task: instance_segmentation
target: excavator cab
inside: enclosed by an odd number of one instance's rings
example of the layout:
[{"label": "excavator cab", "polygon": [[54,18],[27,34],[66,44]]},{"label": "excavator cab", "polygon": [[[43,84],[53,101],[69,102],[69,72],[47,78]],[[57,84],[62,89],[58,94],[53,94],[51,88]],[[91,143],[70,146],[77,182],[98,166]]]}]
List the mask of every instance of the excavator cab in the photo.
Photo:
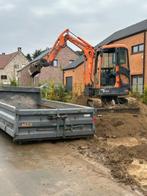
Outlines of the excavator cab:
[{"label": "excavator cab", "polygon": [[128,56],[128,52],[127,48],[123,45],[122,44],[116,45],[112,44],[114,45],[107,45],[97,50],[95,56],[94,77],[94,83],[89,92],[90,92],[91,96],[112,97],[124,96],[128,94],[130,89],[130,72]]},{"label": "excavator cab", "polygon": [[98,67],[98,71],[99,73],[99,70],[101,75],[99,75],[100,77],[100,84],[102,87],[111,86],[115,86],[116,81],[116,77],[115,66],[116,56],[115,49],[113,48],[109,49],[106,49],[102,51],[100,51],[98,58],[103,58],[103,60],[101,65],[101,69],[100,71]]}]

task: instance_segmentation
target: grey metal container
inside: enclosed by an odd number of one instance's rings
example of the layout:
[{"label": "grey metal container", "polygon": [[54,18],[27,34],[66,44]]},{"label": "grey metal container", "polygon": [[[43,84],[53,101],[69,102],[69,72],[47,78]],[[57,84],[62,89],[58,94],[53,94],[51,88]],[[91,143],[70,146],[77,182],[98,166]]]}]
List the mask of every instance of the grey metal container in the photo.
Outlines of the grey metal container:
[{"label": "grey metal container", "polygon": [[42,100],[40,94],[40,88],[18,88],[6,87],[0,89],[0,128],[12,137],[14,141],[25,140],[29,141],[36,140],[40,140],[70,138],[79,138],[84,137],[93,136],[95,132],[95,127],[93,122],[94,114],[94,109],[89,107],[72,104],[55,101]]}]

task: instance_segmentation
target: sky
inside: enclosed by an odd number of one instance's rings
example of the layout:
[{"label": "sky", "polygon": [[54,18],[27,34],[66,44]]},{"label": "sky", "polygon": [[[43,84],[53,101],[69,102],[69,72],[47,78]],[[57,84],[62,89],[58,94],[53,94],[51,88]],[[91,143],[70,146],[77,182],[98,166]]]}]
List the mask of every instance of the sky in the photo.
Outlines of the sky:
[{"label": "sky", "polygon": [[141,21],[147,19],[147,0],[78,0],[0,0],[0,53],[4,52],[8,53],[16,51],[17,47],[22,47],[23,54],[29,53],[33,53],[35,49],[44,49],[47,47],[52,47],[59,34],[67,28],[69,28],[72,32],[86,40],[94,46],[111,34],[116,31]]}]

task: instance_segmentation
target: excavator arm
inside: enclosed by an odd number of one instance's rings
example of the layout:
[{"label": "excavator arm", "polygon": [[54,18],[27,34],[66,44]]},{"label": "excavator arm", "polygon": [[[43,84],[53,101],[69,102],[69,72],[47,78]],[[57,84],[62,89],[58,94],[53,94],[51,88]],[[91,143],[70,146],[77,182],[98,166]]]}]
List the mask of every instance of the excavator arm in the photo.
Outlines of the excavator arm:
[{"label": "excavator arm", "polygon": [[52,66],[55,59],[60,50],[61,50],[66,47],[68,41],[80,48],[83,52],[85,57],[86,63],[85,69],[84,72],[84,84],[87,85],[92,83],[93,82],[92,79],[93,64],[95,52],[94,51],[94,47],[92,46],[87,42],[81,38],[75,35],[67,29],[61,33],[56,41],[54,45],[47,55],[44,57],[38,62],[31,65],[29,71],[31,76],[33,77],[39,73],[40,73],[42,67]]}]

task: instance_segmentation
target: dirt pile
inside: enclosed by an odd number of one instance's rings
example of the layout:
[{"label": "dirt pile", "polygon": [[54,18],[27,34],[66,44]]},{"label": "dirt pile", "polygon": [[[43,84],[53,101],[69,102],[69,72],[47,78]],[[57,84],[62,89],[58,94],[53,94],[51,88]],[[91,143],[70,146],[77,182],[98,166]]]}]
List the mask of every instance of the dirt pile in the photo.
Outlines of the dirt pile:
[{"label": "dirt pile", "polygon": [[129,150],[133,155],[133,157],[140,159],[145,159],[143,160],[147,161],[147,144],[140,144],[142,145],[138,145],[131,148]]},{"label": "dirt pile", "polygon": [[83,146],[78,146],[78,151],[85,156],[89,157],[90,159],[94,159],[102,162],[110,169],[112,176],[120,182],[131,185],[132,188],[138,186],[143,192],[145,196],[147,193],[147,175],[144,174],[147,173],[147,106],[140,104],[141,109],[140,113],[135,114],[123,113],[108,113],[97,115],[96,128],[96,134],[95,138],[88,143],[87,146],[81,147]]},{"label": "dirt pile", "polygon": [[133,137],[146,137],[147,139],[147,116],[141,113],[139,114],[118,113],[109,113],[108,114],[104,114],[100,117],[97,117],[96,126],[96,135],[99,137],[109,138],[124,137],[132,136]]}]

